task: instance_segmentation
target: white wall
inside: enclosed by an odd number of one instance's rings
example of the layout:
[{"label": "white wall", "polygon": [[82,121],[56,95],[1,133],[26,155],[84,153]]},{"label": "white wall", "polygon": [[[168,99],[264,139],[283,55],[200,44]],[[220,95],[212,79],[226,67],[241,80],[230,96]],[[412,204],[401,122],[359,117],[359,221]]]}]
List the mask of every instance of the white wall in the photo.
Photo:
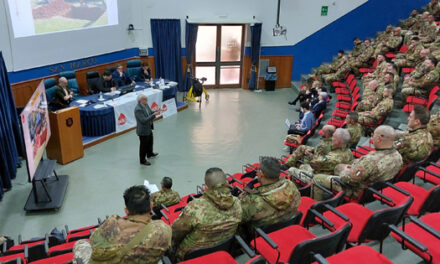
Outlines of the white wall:
[{"label": "white wall", "polygon": [[[294,45],[308,36],[367,1],[363,0],[281,0],[281,13],[280,24],[287,28],[287,39],[283,37],[272,37],[272,29],[276,22],[276,14],[277,0],[224,0],[220,1],[208,0],[119,0],[119,26],[112,26],[67,32],[55,33],[22,38],[12,39],[12,48],[9,42],[8,25],[5,13],[0,11],[0,47],[3,51],[7,66],[9,71],[17,71],[106,53],[135,47],[146,48],[152,48],[150,28],[150,18],[177,18],[182,20],[182,46],[184,46],[184,23],[187,15],[192,19],[205,19],[216,20],[220,23],[226,20],[250,20],[254,15],[258,21],[263,22],[262,41],[262,46],[275,46]],[[323,4],[329,6],[328,16],[320,17]],[[137,30],[127,33],[128,24],[133,24]],[[0,1],[0,10],[5,10],[4,1]]]}]

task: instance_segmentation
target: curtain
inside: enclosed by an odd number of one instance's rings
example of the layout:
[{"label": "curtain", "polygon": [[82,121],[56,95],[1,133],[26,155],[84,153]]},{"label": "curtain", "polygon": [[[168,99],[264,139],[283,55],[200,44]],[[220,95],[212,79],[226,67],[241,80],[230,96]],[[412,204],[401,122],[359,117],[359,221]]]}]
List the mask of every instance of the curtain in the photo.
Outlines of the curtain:
[{"label": "curtain", "polygon": [[186,55],[186,63],[187,61],[185,76],[185,82],[184,91],[188,91],[190,88],[192,84],[191,78],[192,76],[192,70],[191,66],[192,60],[194,54],[196,41],[197,39],[198,26],[197,24],[193,24],[186,22],[186,33],[185,37]]},{"label": "curtain", "polygon": [[1,50],[0,53],[0,200],[3,196],[3,189],[9,189],[12,187],[11,180],[16,177],[16,166],[18,162],[19,149],[23,150],[23,144],[20,126],[18,117],[12,92],[8,78],[7,71]]},{"label": "curtain", "polygon": [[261,37],[262,23],[256,23],[250,27],[251,33],[251,64],[252,62],[251,70],[251,74],[248,86],[249,89],[253,90],[256,88],[257,76],[257,66],[259,62],[260,51],[261,43],[260,45]]},{"label": "curtain", "polygon": [[183,77],[182,79],[181,32],[180,19],[151,19],[151,31],[153,44],[156,78],[162,78],[177,82],[179,91],[184,90]]}]

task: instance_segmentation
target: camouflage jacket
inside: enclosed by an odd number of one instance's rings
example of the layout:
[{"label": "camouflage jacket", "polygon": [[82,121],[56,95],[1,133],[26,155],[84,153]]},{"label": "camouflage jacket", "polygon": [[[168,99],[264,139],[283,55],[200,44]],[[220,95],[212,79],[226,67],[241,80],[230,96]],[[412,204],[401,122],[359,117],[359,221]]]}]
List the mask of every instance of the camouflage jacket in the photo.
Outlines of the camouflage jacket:
[{"label": "camouflage jacket", "polygon": [[349,164],[353,159],[352,151],[348,148],[344,148],[342,149],[332,149],[328,154],[321,156],[316,157],[312,160],[309,163],[312,168],[314,173],[333,174],[336,165],[341,164]]},{"label": "camouflage jacket", "polygon": [[413,63],[415,64],[420,58],[420,52],[424,47],[419,42],[418,44],[412,47],[409,47],[405,55],[407,62]]},{"label": "camouflage jacket", "polygon": [[239,197],[241,202],[243,213],[243,222],[251,227],[259,227],[272,224],[289,219],[296,214],[300,201],[300,194],[294,183],[286,179],[282,179],[270,184],[262,185],[254,189],[245,188],[243,193]]},{"label": "camouflage jacket", "polygon": [[385,116],[390,112],[392,111],[394,104],[394,103],[393,99],[389,98],[384,98],[383,100],[379,102],[377,106],[372,109],[371,112],[372,116],[377,120],[378,120]]},{"label": "camouflage jacket", "polygon": [[358,60],[363,63],[367,63],[371,59],[373,55],[375,50],[373,46],[371,45],[370,45],[367,47],[366,48],[364,44],[364,48],[362,52],[358,57]]},{"label": "camouflage jacket", "polygon": [[355,197],[359,196],[363,190],[370,184],[376,182],[389,180],[395,177],[403,166],[402,158],[398,151],[393,148],[388,149],[378,149],[353,161],[350,168],[340,172],[340,176],[342,181],[349,186],[349,191],[348,195],[352,195]]},{"label": "camouflage jacket", "polygon": [[425,22],[424,26],[421,29],[419,33],[420,36],[424,37],[428,37],[433,40],[435,39],[437,30],[437,26],[434,21],[433,23]]},{"label": "camouflage jacket", "polygon": [[385,43],[385,47],[386,46],[391,49],[394,50],[398,48],[402,42],[403,39],[401,35],[396,36],[392,35]]},{"label": "camouflage jacket", "polygon": [[380,82],[380,84],[378,88],[376,89],[376,93],[378,100],[378,101],[382,101],[383,99],[383,91],[386,89],[393,89],[394,91],[394,83],[391,83],[385,84],[382,82]]},{"label": "camouflage jacket", "polygon": [[186,253],[192,249],[214,245],[231,237],[234,235],[240,222],[242,221],[242,211],[240,203],[237,197],[232,196],[229,187],[225,184],[220,184],[206,190],[201,198],[192,201],[183,209],[181,214],[175,221],[172,226],[173,236],[173,244],[177,249],[176,255],[179,260],[182,260]]},{"label": "camouflage jacket", "polygon": [[433,69],[422,76],[423,77],[414,81],[412,86],[419,88],[425,88],[430,89],[438,83],[439,77],[439,72],[435,68]]},{"label": "camouflage jacket", "polygon": [[357,145],[357,144],[362,136],[363,134],[363,126],[358,123],[354,124],[351,124],[347,125],[347,129],[349,132],[351,137],[350,144],[351,146]]},{"label": "camouflage jacket", "polygon": [[396,140],[395,145],[397,149],[402,156],[404,164],[412,162],[416,162],[422,160],[427,157],[430,153],[432,149],[433,145],[433,140],[431,135],[426,127],[422,127],[417,129],[407,131],[398,135]]},{"label": "camouflage jacket", "polygon": [[171,246],[171,228],[160,220],[151,220],[150,214],[143,215],[130,215],[125,219],[115,215],[108,218],[99,228],[95,230],[90,238],[90,243],[93,249],[91,260],[95,263],[114,263],[115,256],[119,254],[120,250],[127,244],[141,231],[148,225],[149,231],[145,236],[142,243],[129,250],[120,263],[128,264],[141,263],[157,263]]},{"label": "camouflage jacket", "polygon": [[404,29],[410,29],[418,20],[416,15],[411,15],[411,16],[401,22],[401,28]]},{"label": "camouflage jacket", "polygon": [[440,147],[440,113],[438,113],[436,114],[431,116],[428,126],[428,129],[432,137],[434,146],[439,147]]},{"label": "camouflage jacket", "polygon": [[352,54],[351,52],[352,57],[357,57],[362,54],[365,49],[365,45],[364,47],[363,43],[360,43],[356,45],[353,47]]},{"label": "camouflage jacket", "polygon": [[435,16],[439,16],[440,14],[440,3],[438,3],[434,5],[431,3],[429,3],[426,7],[426,11]]},{"label": "camouflage jacket", "polygon": [[[302,160],[307,163],[308,161],[313,159],[314,156],[323,155],[324,155],[331,151],[332,142],[332,138],[322,138],[322,139],[319,144],[314,147],[303,145],[299,146],[295,151],[288,159],[286,162],[287,165],[291,167],[296,167],[298,162],[298,161]],[[312,151],[312,153],[308,155],[304,153],[307,149]]]},{"label": "camouflage jacket", "polygon": [[180,198],[179,194],[175,191],[171,189],[163,189],[160,191],[152,194],[151,197],[151,201],[152,201],[155,208],[160,207],[161,207],[161,203],[162,204],[166,206],[170,206],[175,204],[179,202]]},{"label": "camouflage jacket", "polygon": [[388,32],[384,31],[380,33],[376,36],[375,43],[378,43],[382,41],[386,41],[393,36],[393,32],[392,31]]}]

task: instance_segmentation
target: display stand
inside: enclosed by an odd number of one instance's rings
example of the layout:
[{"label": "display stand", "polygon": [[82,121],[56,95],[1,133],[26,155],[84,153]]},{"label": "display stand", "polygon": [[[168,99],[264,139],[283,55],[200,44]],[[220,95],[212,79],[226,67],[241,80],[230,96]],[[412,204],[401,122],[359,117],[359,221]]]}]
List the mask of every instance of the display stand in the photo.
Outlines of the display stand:
[{"label": "display stand", "polygon": [[32,182],[32,190],[28,197],[24,210],[28,212],[36,211],[49,210],[58,210],[62,205],[67,187],[68,183],[68,175],[62,175],[58,176],[54,170],[56,162],[55,160],[41,160],[35,173]]}]

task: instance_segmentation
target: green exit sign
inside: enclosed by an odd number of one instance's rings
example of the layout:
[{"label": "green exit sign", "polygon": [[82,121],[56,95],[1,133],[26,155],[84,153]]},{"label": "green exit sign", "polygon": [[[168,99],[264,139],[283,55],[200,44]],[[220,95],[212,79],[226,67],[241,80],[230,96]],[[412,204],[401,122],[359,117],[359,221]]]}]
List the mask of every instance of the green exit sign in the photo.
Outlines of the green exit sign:
[{"label": "green exit sign", "polygon": [[328,6],[322,6],[321,9],[321,16],[327,16],[328,12]]}]

